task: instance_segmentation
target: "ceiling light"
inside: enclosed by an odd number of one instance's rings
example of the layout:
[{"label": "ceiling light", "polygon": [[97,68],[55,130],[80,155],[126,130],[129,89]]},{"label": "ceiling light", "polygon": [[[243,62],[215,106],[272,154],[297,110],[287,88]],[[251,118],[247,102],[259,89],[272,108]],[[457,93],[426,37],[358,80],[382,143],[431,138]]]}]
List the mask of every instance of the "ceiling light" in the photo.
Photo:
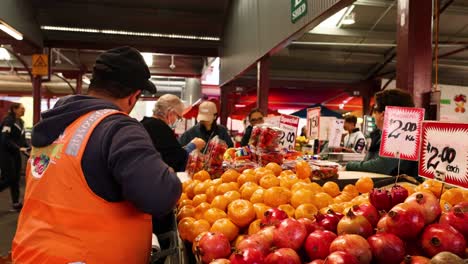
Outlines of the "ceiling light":
[{"label": "ceiling light", "polygon": [[145,61],[145,62],[149,67],[153,65],[153,54],[151,53],[141,53],[141,54],[143,57]]},{"label": "ceiling light", "polygon": [[123,31],[119,30],[105,29],[81,28],[68,27],[52,26],[41,26],[41,29],[49,31],[63,31],[68,32],[91,33],[95,33],[111,35],[120,35],[129,36],[146,37],[165,38],[180,39],[199,40],[214,41],[220,41],[220,37],[202,36],[188,35],[159,33],[143,32]]},{"label": "ceiling light", "polygon": [[2,47],[0,47],[0,60],[7,60],[7,61],[11,60],[11,58],[10,54],[6,48]]},{"label": "ceiling light", "polygon": [[316,27],[325,28],[335,28],[338,24],[343,16],[345,15],[347,8],[344,8],[339,11],[322,22]]},{"label": "ceiling light", "polygon": [[0,30],[4,31],[6,33],[17,40],[23,40],[23,35],[14,29],[4,22],[2,21],[0,21]]},{"label": "ceiling light", "polygon": [[339,104],[339,109],[343,109],[344,108],[344,104]]},{"label": "ceiling light", "polygon": [[84,75],[82,78],[83,83],[87,84],[88,86],[90,83],[90,79],[86,76]]},{"label": "ceiling light", "polygon": [[350,25],[355,23],[355,13],[353,12],[349,14],[342,19],[341,24],[344,25]]}]

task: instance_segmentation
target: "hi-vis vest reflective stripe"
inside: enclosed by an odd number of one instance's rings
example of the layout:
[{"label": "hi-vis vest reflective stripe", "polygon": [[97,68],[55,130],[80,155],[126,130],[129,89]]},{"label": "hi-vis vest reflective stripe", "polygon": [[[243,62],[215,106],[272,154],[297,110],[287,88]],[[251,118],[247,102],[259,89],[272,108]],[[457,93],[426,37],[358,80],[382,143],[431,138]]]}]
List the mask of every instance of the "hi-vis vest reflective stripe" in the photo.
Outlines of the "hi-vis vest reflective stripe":
[{"label": "hi-vis vest reflective stripe", "polygon": [[47,147],[33,149],[27,167],[27,180],[23,210],[19,218],[17,231],[12,246],[14,263],[39,264],[43,263],[52,264],[76,263],[97,264],[119,263],[138,264],[148,263],[151,245],[151,235],[152,231],[151,216],[138,211],[134,206],[127,202],[111,203],[94,194],[87,184],[81,168],[81,160],[89,138],[96,126],[107,116],[115,114],[125,114],[115,110],[105,109],[89,113],[81,117],[71,124],[55,142]]}]

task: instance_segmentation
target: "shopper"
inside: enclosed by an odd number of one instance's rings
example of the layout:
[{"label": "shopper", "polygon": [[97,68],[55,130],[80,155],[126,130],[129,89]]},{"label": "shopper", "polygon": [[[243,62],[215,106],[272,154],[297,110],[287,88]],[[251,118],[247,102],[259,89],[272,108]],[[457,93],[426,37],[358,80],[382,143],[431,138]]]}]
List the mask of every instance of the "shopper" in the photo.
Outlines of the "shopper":
[{"label": "shopper", "polygon": [[241,146],[247,146],[249,142],[251,135],[253,127],[253,126],[261,124],[264,122],[264,116],[262,112],[257,108],[253,108],[250,112],[248,116],[249,125],[245,130],[244,134],[241,141]]},{"label": "shopper", "polygon": [[164,163],[143,126],[136,120],[127,115],[133,108],[143,89],[154,94],[157,88],[149,81],[150,73],[141,54],[135,48],[119,47],[102,53],[97,58],[87,96],[71,96],[60,99],[52,110],[42,113],[42,120],[33,129],[31,158],[27,173],[27,185],[24,203],[12,247],[13,263],[127,263],[148,264],[151,247],[151,216],[158,217],[165,215],[173,209],[181,193],[181,183],[171,168]]},{"label": "shopper", "polygon": [[[233,143],[231,138],[228,133],[226,127],[216,123],[218,115],[216,104],[210,101],[203,101],[199,106],[198,114],[197,119],[199,123],[194,126],[182,134],[179,140],[180,144],[184,146],[191,142],[195,138],[201,138],[207,143],[216,136],[223,140],[227,143],[228,147],[233,147]],[[207,146],[205,146],[204,151],[205,151]]]},{"label": "shopper", "polygon": [[362,152],[365,148],[366,143],[365,138],[363,134],[358,127],[356,129],[357,117],[353,115],[349,115],[345,117],[344,122],[344,128],[348,133],[344,138],[343,143],[344,147],[341,151],[347,152],[362,153]]},{"label": "shopper", "polygon": [[146,117],[141,121],[143,125],[148,132],[156,149],[160,152],[163,160],[176,171],[184,171],[186,166],[187,159],[190,152],[196,149],[204,149],[205,143],[201,138],[195,138],[189,143],[183,147],[181,146],[176,137],[173,130],[178,121],[182,120],[182,113],[185,107],[182,101],[177,96],[170,94],[162,95],[155,104],[152,117]]},{"label": "shopper", "polygon": [[0,151],[0,192],[9,187],[10,191],[12,203],[12,211],[18,211],[22,209],[22,204],[20,201],[20,174],[22,165],[21,152],[26,153],[28,147],[25,137],[24,122],[21,117],[24,116],[25,108],[21,103],[12,103],[10,107],[7,115],[4,119],[1,126]]},{"label": "shopper", "polygon": [[[413,99],[409,92],[398,89],[387,89],[389,90],[384,90],[375,94],[375,100],[376,104],[374,107],[373,115],[376,121],[376,125],[381,131],[383,128],[385,111],[385,107],[388,106],[414,107]],[[398,175],[398,159],[391,158],[387,158],[376,155],[375,158],[360,162],[349,162],[346,166],[346,170],[370,172],[392,175]],[[417,173],[418,166],[417,162],[402,160],[400,164],[400,174],[406,174],[414,177],[418,177],[418,171]],[[380,150],[380,138],[379,141],[375,142],[374,146],[378,145]]]}]

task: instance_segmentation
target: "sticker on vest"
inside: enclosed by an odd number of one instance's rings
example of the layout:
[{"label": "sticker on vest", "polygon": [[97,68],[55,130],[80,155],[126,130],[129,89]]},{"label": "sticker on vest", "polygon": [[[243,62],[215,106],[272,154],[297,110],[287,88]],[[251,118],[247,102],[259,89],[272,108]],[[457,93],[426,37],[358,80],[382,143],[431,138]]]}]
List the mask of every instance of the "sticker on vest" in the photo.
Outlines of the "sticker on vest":
[{"label": "sticker on vest", "polygon": [[40,156],[31,157],[30,160],[31,166],[31,170],[32,176],[39,179],[40,178],[41,178],[47,169],[49,165],[50,161],[50,158],[44,154],[40,154]]}]

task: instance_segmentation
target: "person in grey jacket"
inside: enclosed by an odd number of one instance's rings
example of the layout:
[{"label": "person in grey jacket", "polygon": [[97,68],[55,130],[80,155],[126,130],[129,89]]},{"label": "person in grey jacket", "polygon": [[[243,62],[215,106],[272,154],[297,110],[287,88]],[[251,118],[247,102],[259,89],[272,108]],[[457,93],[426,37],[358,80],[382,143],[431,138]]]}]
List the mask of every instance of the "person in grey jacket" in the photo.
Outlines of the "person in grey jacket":
[{"label": "person in grey jacket", "polygon": [[[373,114],[376,121],[376,126],[381,130],[383,129],[385,110],[386,106],[414,107],[413,97],[406,91],[399,89],[387,89],[379,92],[375,94],[375,104]],[[382,157],[377,155],[372,159],[359,162],[349,162],[346,166],[346,170],[351,171],[358,171],[371,172],[385,174],[394,176],[398,174],[398,159]],[[418,178],[418,163],[414,161],[401,160],[400,165],[400,174],[406,174]]]},{"label": "person in grey jacket", "polygon": [[205,151],[208,146],[209,141],[216,136],[227,143],[228,147],[233,147],[233,143],[231,138],[228,133],[227,128],[219,124],[216,124],[216,120],[218,116],[216,104],[210,101],[205,101],[200,104],[197,119],[200,122],[182,134],[179,139],[180,144],[184,146],[190,143],[193,139],[198,138],[202,138],[206,143],[206,147],[202,150]]}]

